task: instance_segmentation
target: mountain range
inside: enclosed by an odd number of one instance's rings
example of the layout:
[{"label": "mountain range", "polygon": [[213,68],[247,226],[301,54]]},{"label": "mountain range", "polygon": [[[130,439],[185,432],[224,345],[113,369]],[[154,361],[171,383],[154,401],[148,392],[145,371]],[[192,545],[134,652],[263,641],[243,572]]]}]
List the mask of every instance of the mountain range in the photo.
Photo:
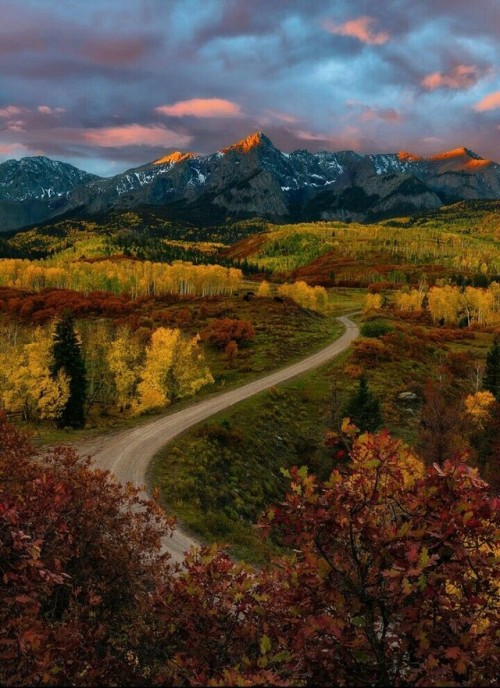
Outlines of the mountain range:
[{"label": "mountain range", "polygon": [[264,133],[257,132],[235,144],[209,155],[186,152],[174,152],[154,161],[109,178],[89,174],[71,165],[44,157],[31,157],[0,163],[0,231],[14,230],[61,216],[90,216],[108,211],[161,206],[174,219],[201,225],[218,224],[232,218],[262,217],[274,221],[338,220],[365,222],[396,216],[415,214],[461,200],[500,198],[500,164],[483,158],[466,148],[460,148],[427,158],[405,152],[364,155],[353,151],[309,153],[306,149],[287,153],[278,150]]}]

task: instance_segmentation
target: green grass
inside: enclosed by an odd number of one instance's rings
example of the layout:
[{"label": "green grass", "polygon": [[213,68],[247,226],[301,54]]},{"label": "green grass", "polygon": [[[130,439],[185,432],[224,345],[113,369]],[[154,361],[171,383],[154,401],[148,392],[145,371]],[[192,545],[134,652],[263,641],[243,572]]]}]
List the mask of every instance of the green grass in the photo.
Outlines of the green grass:
[{"label": "green grass", "polygon": [[416,282],[424,271],[437,277],[459,275],[473,277],[477,275],[496,275],[500,270],[500,252],[499,248],[500,228],[498,213],[500,206],[499,202],[461,203],[419,217],[394,219],[368,225],[354,223],[328,222],[306,223],[271,227],[257,242],[252,236],[227,250],[227,255],[245,257],[248,262],[279,276],[306,278],[316,283],[328,284],[357,281],[364,284],[370,281]]},{"label": "green grass", "polygon": [[[236,357],[234,367],[230,368],[224,351],[204,344],[205,357],[215,379],[214,384],[202,388],[196,397],[182,400],[156,414],[133,418],[94,409],[89,416],[86,429],[80,430],[58,430],[48,421],[29,427],[35,430],[38,442],[44,444],[49,443],[81,441],[114,429],[133,426],[146,422],[156,415],[174,412],[212,394],[228,390],[301,359],[325,346],[340,334],[342,327],[336,320],[336,316],[359,308],[364,298],[364,290],[332,290],[332,311],[325,315],[315,314],[288,302],[280,303],[272,299],[254,298],[247,301],[241,295],[237,297],[215,297],[208,302],[205,317],[200,312],[204,302],[202,298],[189,302],[180,302],[170,307],[174,313],[187,309],[193,316],[182,328],[186,335],[192,336],[199,332],[216,317],[249,320],[255,325],[256,339],[248,345],[242,345]],[[30,328],[20,328],[29,341]],[[92,321],[86,321],[85,331],[92,328]],[[162,323],[152,323],[156,327]]]},{"label": "green grass", "polygon": [[[286,492],[289,483],[280,470],[295,465],[307,465],[314,472],[327,474],[332,466],[317,429],[327,423],[324,415],[330,389],[328,368],[323,367],[305,376],[264,392],[215,417],[179,438],[162,450],[155,459],[150,470],[150,484],[160,487],[163,502],[167,511],[176,515],[184,525],[208,542],[218,541],[226,544],[236,557],[261,564],[279,550],[272,543],[263,541],[254,523],[266,506],[279,502]],[[323,409],[318,418],[318,408]]]},{"label": "green grass", "polygon": [[[252,398],[194,428],[172,442],[157,455],[150,469],[150,484],[159,487],[166,510],[174,514],[190,529],[207,542],[222,541],[237,558],[259,563],[266,561],[275,551],[269,542],[263,543],[254,524],[264,508],[280,502],[289,484],[280,469],[305,465],[324,479],[334,466],[331,451],[324,443],[326,430],[333,427],[339,413],[358,384],[354,370],[355,356],[352,349],[328,364],[308,374]],[[449,352],[469,351],[475,360],[484,360],[492,338],[491,334],[477,332],[472,339],[438,343],[425,340],[426,334],[438,329],[395,320],[389,316],[368,321],[391,330],[400,351],[391,358],[364,364],[370,388],[380,401],[385,425],[392,434],[414,446],[418,434],[420,402],[407,404],[398,399],[399,392],[416,390],[421,401],[422,387],[428,378],[439,376],[443,362]],[[471,381],[467,378],[454,381],[461,394],[472,392]]]}]

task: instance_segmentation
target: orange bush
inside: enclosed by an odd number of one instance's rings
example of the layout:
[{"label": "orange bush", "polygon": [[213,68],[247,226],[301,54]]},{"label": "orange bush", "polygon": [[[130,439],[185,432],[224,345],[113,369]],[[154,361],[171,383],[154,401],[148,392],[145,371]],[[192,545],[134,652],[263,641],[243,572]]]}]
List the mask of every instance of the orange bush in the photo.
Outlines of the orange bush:
[{"label": "orange bush", "polygon": [[255,338],[255,330],[251,322],[237,319],[223,318],[225,319],[218,319],[213,322],[201,332],[201,339],[219,348],[225,348],[232,340],[239,344],[251,341]]},{"label": "orange bush", "polygon": [[353,358],[355,362],[369,363],[383,360],[387,360],[390,356],[390,350],[382,341],[372,338],[360,338],[354,342],[354,347]]}]

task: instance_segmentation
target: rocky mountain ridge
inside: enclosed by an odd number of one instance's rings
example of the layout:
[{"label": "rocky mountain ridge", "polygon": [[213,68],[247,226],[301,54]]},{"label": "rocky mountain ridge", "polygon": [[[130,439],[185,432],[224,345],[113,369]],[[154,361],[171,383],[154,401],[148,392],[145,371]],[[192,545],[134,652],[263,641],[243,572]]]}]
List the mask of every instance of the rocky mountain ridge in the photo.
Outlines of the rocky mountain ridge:
[{"label": "rocky mountain ridge", "polygon": [[222,222],[229,218],[262,217],[276,221],[336,219],[364,222],[397,215],[409,215],[440,207],[444,204],[466,199],[500,199],[500,164],[482,158],[465,147],[428,158],[405,152],[364,155],[353,151],[311,153],[305,150],[286,153],[278,150],[264,133],[257,132],[228,147],[208,155],[176,151],[154,161],[109,178],[100,178],[46,158],[27,158],[0,164],[0,227],[6,230],[26,225],[26,212],[16,219],[14,210],[22,210],[25,205],[35,207],[37,218],[27,222],[37,222],[66,213],[96,214],[115,209],[131,209],[143,206],[165,206],[176,219],[187,220],[201,225]]},{"label": "rocky mountain ridge", "polygon": [[75,188],[83,186],[93,180],[98,179],[96,175],[85,172],[72,165],[42,156],[25,157],[18,161],[10,160],[0,164],[0,232],[44,221],[57,214],[58,208],[63,207],[68,196]]}]

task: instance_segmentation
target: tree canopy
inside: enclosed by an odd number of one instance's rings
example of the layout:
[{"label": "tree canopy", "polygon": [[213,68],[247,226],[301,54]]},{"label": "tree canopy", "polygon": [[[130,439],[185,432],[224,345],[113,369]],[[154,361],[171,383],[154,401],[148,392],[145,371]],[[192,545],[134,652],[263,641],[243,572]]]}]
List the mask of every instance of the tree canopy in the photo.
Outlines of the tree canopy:
[{"label": "tree canopy", "polygon": [[155,504],[142,500],[135,488],[115,484],[107,473],[97,470],[66,447],[42,453],[11,425],[0,420],[0,546],[2,574],[0,581],[0,681],[5,685],[248,685],[361,686],[496,685],[498,674],[498,565],[499,499],[492,497],[488,485],[458,456],[427,468],[411,450],[385,432],[361,435],[353,425],[343,423],[351,444],[349,472],[335,470],[323,484],[303,468],[290,470],[291,489],[283,503],[269,509],[261,522],[263,535],[272,535],[287,549],[272,566],[258,569],[233,561],[216,546],[190,552],[181,567],[169,565],[160,540],[172,529]]}]

